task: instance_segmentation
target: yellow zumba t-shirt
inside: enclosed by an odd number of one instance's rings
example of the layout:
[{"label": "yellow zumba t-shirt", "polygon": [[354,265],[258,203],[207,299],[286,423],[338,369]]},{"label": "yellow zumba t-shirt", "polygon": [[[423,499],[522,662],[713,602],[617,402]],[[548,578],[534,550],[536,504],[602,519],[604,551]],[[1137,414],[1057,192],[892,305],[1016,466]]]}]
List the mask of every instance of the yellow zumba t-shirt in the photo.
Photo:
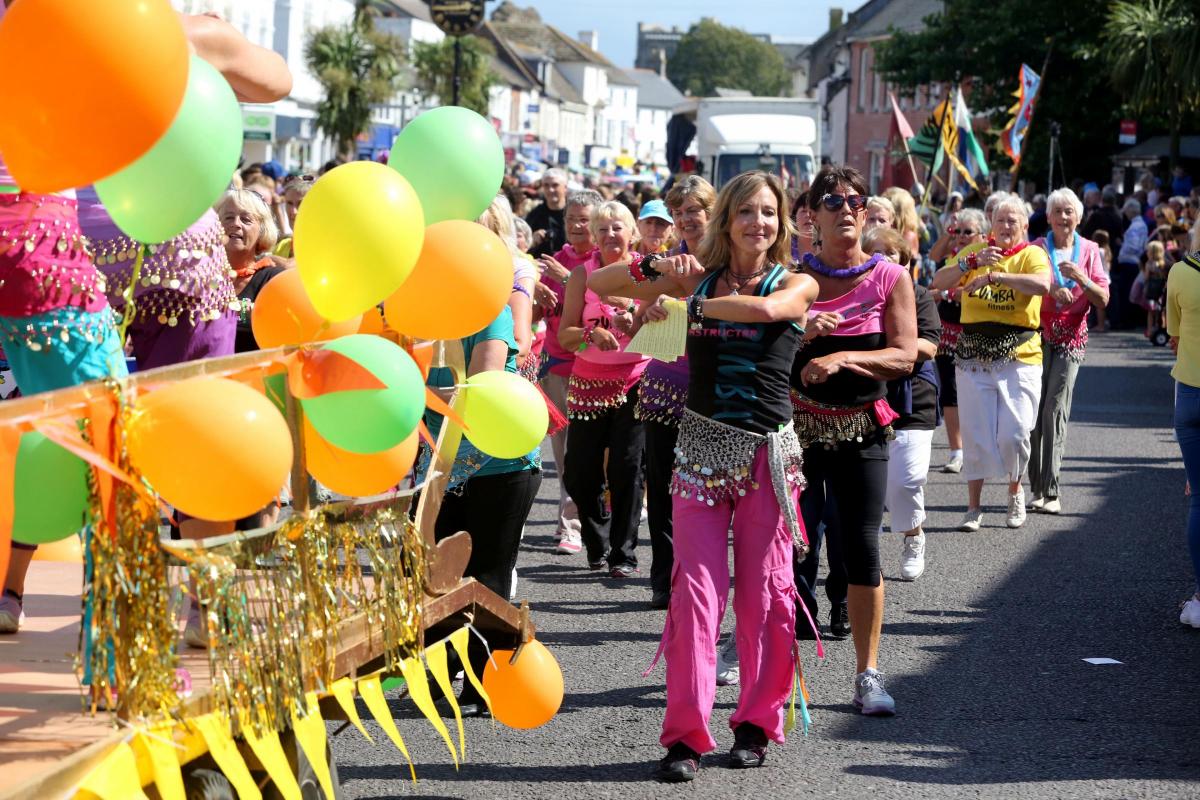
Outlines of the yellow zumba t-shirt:
[{"label": "yellow zumba t-shirt", "polygon": [[[961,324],[986,322],[999,323],[1039,331],[1042,296],[1028,295],[1007,286],[987,284],[961,297]],[[1046,250],[1030,244],[1017,253],[990,267],[981,266],[964,273],[958,285],[963,286],[977,277],[992,271],[1006,272],[1012,274],[1032,274],[1050,271],[1050,266]],[[1040,335],[1036,334],[1019,346],[1015,354],[1016,361],[1038,366],[1042,361],[1042,348]],[[986,243],[977,243],[964,248],[947,261],[947,265],[957,265],[958,261],[986,248]]]}]

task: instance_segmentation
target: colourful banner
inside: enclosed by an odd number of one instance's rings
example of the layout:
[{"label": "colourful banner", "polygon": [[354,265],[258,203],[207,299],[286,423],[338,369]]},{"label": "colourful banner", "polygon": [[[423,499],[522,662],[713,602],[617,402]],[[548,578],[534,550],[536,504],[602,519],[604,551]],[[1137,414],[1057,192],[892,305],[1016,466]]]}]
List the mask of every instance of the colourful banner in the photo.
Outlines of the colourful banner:
[{"label": "colourful banner", "polygon": [[1019,87],[1015,94],[1018,102],[1009,110],[1014,116],[1001,135],[1001,143],[1004,150],[1014,162],[1011,171],[1014,173],[1018,170],[1025,140],[1031,123],[1035,105],[1040,89],[1041,77],[1023,62],[1019,76]]}]

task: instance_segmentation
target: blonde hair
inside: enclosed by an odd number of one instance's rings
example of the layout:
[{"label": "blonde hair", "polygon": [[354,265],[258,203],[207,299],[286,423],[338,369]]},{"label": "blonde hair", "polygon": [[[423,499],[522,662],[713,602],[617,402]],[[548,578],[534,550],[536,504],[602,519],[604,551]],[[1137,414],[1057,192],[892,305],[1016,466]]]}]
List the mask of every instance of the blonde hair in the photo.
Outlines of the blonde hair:
[{"label": "blonde hair", "polygon": [[215,212],[221,218],[223,209],[231,205],[238,210],[250,212],[260,223],[260,233],[254,249],[256,253],[268,252],[275,246],[279,238],[279,230],[266,203],[259,194],[249,189],[232,189],[226,192],[214,207]]},{"label": "blonde hair", "polygon": [[1163,244],[1158,241],[1152,241],[1147,243],[1145,251],[1147,269],[1152,267],[1160,269],[1165,268],[1165,249]]},{"label": "blonde hair", "polygon": [[901,233],[894,228],[888,228],[881,226],[877,226],[863,233],[862,246],[864,251],[868,253],[882,253],[888,250],[894,250],[899,254],[898,263],[902,266],[908,266],[912,260],[911,249]]},{"label": "blonde hair", "polygon": [[504,194],[498,193],[485,211],[477,218],[476,222],[492,231],[504,241],[514,258],[523,256],[516,243],[515,217],[512,212],[511,205]]},{"label": "blonde hair", "polygon": [[895,226],[897,216],[895,208],[891,201],[886,196],[872,196],[868,198],[865,208],[864,213],[868,212],[873,209],[881,209],[887,211]]},{"label": "blonde hair", "polygon": [[784,264],[790,262],[791,254],[790,246],[795,229],[789,213],[786,192],[779,178],[772,174],[760,171],[741,173],[719,191],[713,212],[697,254],[699,261],[710,269],[725,267],[730,264],[732,256],[732,244],[729,233],[737,209],[766,187],[770,190],[776,199],[778,216],[778,232],[766,255],[769,264]]},{"label": "blonde hair", "polygon": [[673,211],[681,208],[689,198],[695,199],[706,212],[711,212],[716,202],[717,194],[712,185],[702,177],[695,175],[690,175],[675,183],[667,194],[665,200],[667,207]]},{"label": "blonde hair", "polygon": [[593,211],[588,225],[594,239],[598,241],[600,237],[598,230],[601,221],[610,220],[617,220],[621,222],[629,229],[632,248],[632,239],[638,232],[635,220],[630,210],[622,203],[615,201],[606,201],[598,205]]},{"label": "blonde hair", "polygon": [[892,226],[902,234],[914,233],[920,236],[922,227],[912,195],[901,187],[890,187],[885,189],[883,194],[891,203],[895,212]]}]

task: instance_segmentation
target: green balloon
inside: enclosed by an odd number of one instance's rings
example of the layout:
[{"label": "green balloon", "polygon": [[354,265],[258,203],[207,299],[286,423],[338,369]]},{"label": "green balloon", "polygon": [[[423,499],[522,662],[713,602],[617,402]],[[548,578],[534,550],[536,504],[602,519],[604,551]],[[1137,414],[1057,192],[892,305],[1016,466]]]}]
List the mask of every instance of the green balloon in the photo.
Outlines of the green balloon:
[{"label": "green balloon", "polygon": [[404,349],[392,342],[375,335],[356,334],[326,342],[324,347],[346,356],[378,378],[388,388],[330,392],[301,402],[305,413],[318,433],[332,445],[352,453],[371,454],[391,448],[408,438],[419,422],[424,409],[425,388],[420,369]]},{"label": "green balloon", "polygon": [[41,433],[30,431],[22,434],[15,462],[13,540],[27,544],[42,544],[60,540],[81,530],[90,507],[90,497],[87,479],[89,467],[82,459],[55,443]]},{"label": "green balloon", "polygon": [[474,220],[487,209],[501,187],[504,171],[504,151],[496,131],[486,119],[471,110],[455,106],[445,106],[422,113],[404,128],[396,139],[390,152],[388,165],[402,174],[414,188],[421,202],[427,226],[445,220]]},{"label": "green balloon", "polygon": [[192,55],[184,101],[170,128],[149,151],[131,165],[95,184],[97,194],[116,224],[131,238],[139,242],[156,243],[171,239],[198,221],[224,192],[238,163],[242,146],[242,126],[241,109],[229,84],[216,69],[197,56]]},{"label": "green balloon", "polygon": [[263,379],[264,388],[266,397],[274,404],[285,418],[287,417],[286,404],[287,382],[287,372],[282,372],[277,374],[268,376]]}]

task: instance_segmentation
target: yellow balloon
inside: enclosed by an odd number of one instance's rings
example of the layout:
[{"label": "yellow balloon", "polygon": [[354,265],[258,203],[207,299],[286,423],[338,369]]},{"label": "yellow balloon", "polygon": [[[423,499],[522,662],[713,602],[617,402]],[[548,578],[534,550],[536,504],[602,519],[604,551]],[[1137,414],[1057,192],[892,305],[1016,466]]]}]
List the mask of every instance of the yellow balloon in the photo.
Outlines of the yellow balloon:
[{"label": "yellow balloon", "polygon": [[294,231],[294,253],[304,288],[316,311],[331,322],[343,322],[363,313],[396,291],[408,278],[420,254],[424,238],[424,214],[416,194],[406,179],[385,165],[365,160],[341,165],[321,177],[311,189],[297,215]]},{"label": "yellow balloon", "polygon": [[466,428],[465,434],[471,443],[481,451],[496,458],[516,458],[526,455],[539,446],[548,429],[549,415],[545,401],[535,385],[518,375],[502,371],[486,371],[467,378],[462,415]]}]

